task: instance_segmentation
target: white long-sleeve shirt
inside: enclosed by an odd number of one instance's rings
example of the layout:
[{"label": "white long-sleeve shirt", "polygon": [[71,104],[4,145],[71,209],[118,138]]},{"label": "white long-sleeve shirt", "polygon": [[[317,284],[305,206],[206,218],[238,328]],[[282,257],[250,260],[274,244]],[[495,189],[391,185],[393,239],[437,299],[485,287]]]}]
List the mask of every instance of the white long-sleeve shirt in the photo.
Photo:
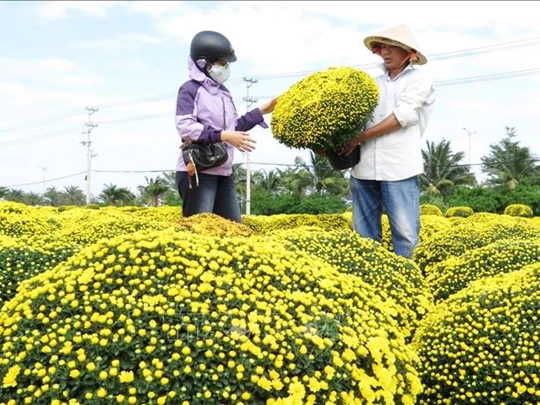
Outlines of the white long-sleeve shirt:
[{"label": "white long-sleeve shirt", "polygon": [[379,88],[379,102],[370,121],[366,124],[366,129],[375,125],[393,113],[402,127],[392,132],[370,139],[361,144],[361,153],[360,162],[352,168],[351,175],[358,179],[384,181],[394,181],[406,179],[419,174],[423,173],[423,166],[421,138],[425,130],[433,109],[435,98],[435,90],[432,78],[424,68],[409,64],[396,78],[390,79],[388,72],[375,78]]}]

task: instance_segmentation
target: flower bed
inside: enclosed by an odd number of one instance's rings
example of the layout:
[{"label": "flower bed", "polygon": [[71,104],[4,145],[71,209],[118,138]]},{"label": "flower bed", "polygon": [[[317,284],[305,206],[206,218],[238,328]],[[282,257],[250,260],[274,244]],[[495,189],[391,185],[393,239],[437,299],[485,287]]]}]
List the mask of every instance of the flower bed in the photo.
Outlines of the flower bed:
[{"label": "flower bed", "polygon": [[526,265],[540,262],[540,240],[536,241],[518,240],[502,240],[468,252],[459,257],[452,257],[434,266],[431,270],[427,280],[432,290],[436,301],[441,301],[446,299],[451,295],[461,290],[477,279],[520,270]]},{"label": "flower bed", "polygon": [[322,259],[344,273],[353,274],[359,277],[368,284],[374,287],[383,300],[396,310],[395,316],[406,337],[412,336],[421,319],[431,310],[433,298],[429,292],[421,272],[413,262],[392,254],[385,249],[378,243],[370,239],[360,237],[357,233],[351,230],[333,231],[326,232],[311,228],[304,229],[300,228],[290,231],[286,231],[279,233],[275,236],[281,240],[287,248],[294,252],[301,251]]},{"label": "flower bed", "polygon": [[293,255],[280,244],[241,238],[212,238],[169,230],[161,232],[143,232],[102,241],[83,250],[55,269],[34,278],[35,283],[26,285],[0,312],[0,403],[23,403],[32,404],[78,403],[203,404],[330,404],[359,402],[369,404],[391,403],[413,405],[421,387],[417,374],[415,353],[406,345],[390,311],[378,297],[374,289],[355,276],[342,273],[325,263],[300,252]]},{"label": "flower bed", "polygon": [[317,215],[309,214],[284,214],[268,216],[243,216],[242,220],[244,224],[258,234],[271,234],[278,231],[293,229],[300,227],[310,226],[317,227],[324,230],[328,230],[351,229],[351,215],[343,214],[321,214]]},{"label": "flower bed", "polygon": [[422,243],[414,252],[413,259],[426,273],[429,273],[429,267],[448,258],[460,256],[469,250],[475,249],[486,246],[496,241],[504,239],[534,239],[540,237],[540,229],[529,224],[527,220],[517,218],[496,216],[493,220],[478,221],[473,217],[464,219],[459,224],[447,231],[436,234],[430,239]]},{"label": "flower bed", "polygon": [[360,133],[372,114],[378,102],[378,87],[375,81],[366,73],[350,67],[338,67],[315,73],[308,76],[292,86],[289,90],[283,93],[280,97],[271,118],[272,135],[280,142],[292,148],[305,148],[331,150],[340,150],[352,139]]},{"label": "flower bed", "polygon": [[540,263],[526,267],[522,270],[492,278],[479,280],[438,306],[426,319],[419,329],[414,341],[422,361],[422,378],[425,388],[424,393],[419,397],[418,404],[435,405],[451,404],[456,405],[483,404],[538,404],[540,396],[540,364],[539,360],[540,324],[538,305],[540,301]]},{"label": "flower bed", "polygon": [[532,208],[526,205],[522,204],[511,204],[506,207],[503,214],[507,215],[521,217],[525,217],[529,218],[534,216],[534,214]]}]

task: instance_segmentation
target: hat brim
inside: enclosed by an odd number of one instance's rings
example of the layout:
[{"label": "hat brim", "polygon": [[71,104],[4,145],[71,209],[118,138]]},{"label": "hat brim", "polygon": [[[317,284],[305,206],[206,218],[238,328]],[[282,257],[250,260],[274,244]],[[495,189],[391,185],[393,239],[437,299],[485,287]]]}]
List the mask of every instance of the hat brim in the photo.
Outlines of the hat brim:
[{"label": "hat brim", "polygon": [[409,52],[411,51],[415,51],[417,55],[418,59],[412,62],[413,64],[422,65],[426,64],[428,61],[426,56],[422,53],[416,49],[414,49],[407,45],[401,42],[392,39],[379,36],[371,36],[364,39],[364,43],[368,50],[373,51],[371,45],[373,43],[382,43],[393,46],[397,46],[402,48]]}]

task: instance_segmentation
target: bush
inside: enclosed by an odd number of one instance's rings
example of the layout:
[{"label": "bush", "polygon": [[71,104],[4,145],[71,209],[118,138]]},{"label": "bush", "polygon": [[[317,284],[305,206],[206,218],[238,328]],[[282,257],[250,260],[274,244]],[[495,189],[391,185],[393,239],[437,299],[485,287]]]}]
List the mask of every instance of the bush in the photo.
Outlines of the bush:
[{"label": "bush", "polygon": [[34,277],[0,311],[0,379],[0,402],[5,403],[148,403],[202,404],[215,403],[287,404],[374,403],[388,402],[413,405],[421,386],[416,371],[416,355],[406,344],[390,311],[372,288],[355,276],[342,273],[325,263],[300,252],[293,255],[280,244],[242,238],[213,238],[169,230],[162,232],[143,232],[102,241],[83,250],[53,271]]},{"label": "bush", "polygon": [[441,213],[446,211],[447,207],[445,203],[444,198],[440,195],[436,195],[429,193],[422,193],[420,197],[420,204],[423,205],[433,205],[440,209]]},{"label": "bush", "polygon": [[298,203],[297,199],[291,194],[276,194],[269,191],[255,190],[252,195],[251,213],[254,215],[267,215],[288,214],[293,213]]},{"label": "bush", "polygon": [[12,237],[20,237],[26,235],[43,235],[52,232],[56,227],[56,226],[48,222],[46,218],[42,215],[34,208],[31,208],[24,213],[9,212],[5,212],[0,211],[0,234]]},{"label": "bush", "polygon": [[515,219],[511,217],[502,217],[498,216],[493,220],[489,221],[484,219],[482,222],[475,220],[475,216],[467,218],[462,218],[461,223],[446,231],[438,233],[431,238],[421,243],[416,249],[413,255],[413,259],[426,273],[430,273],[430,267],[451,257],[458,257],[470,250],[480,248],[488,245],[498,240],[509,239],[533,240],[540,237],[540,229],[533,226],[523,219]]},{"label": "bush", "polygon": [[429,292],[421,271],[413,262],[390,253],[377,242],[370,239],[360,237],[357,233],[351,230],[322,231],[318,229],[306,228],[299,228],[294,230],[281,232],[275,236],[290,250],[306,252],[323,260],[343,272],[358,276],[365,282],[374,287],[383,300],[396,309],[396,318],[406,337],[412,336],[419,322],[427,313],[431,309],[433,298]]},{"label": "bush", "polygon": [[436,301],[441,301],[465,288],[472,282],[478,279],[488,277],[519,270],[529,264],[540,262],[540,241],[535,242],[526,240],[502,240],[468,252],[459,257],[451,257],[433,267],[427,279]]},{"label": "bush", "polygon": [[346,212],[346,205],[342,199],[338,196],[316,193],[310,195],[303,197],[300,201],[295,211],[296,213],[315,214],[313,215],[322,214],[334,214]]},{"label": "bush", "polygon": [[499,193],[494,190],[494,189],[482,187],[469,187],[457,186],[448,200],[448,205],[452,207],[463,206],[467,206],[472,208],[474,212],[481,212],[502,213]]},{"label": "bush", "polygon": [[203,213],[184,218],[182,218],[179,222],[181,229],[204,236],[225,237],[246,237],[254,235],[255,233],[252,229],[242,224],[231,221],[212,213]]},{"label": "bush", "polygon": [[293,148],[303,148],[333,150],[340,150],[361,131],[371,116],[378,102],[378,87],[375,81],[366,73],[350,67],[338,67],[311,74],[292,86],[280,96],[271,119],[272,134],[280,143]]},{"label": "bush", "polygon": [[472,208],[468,207],[452,207],[448,208],[445,214],[446,217],[461,217],[466,218],[474,214],[474,212]]},{"label": "bush", "polygon": [[533,217],[533,212],[531,208],[529,206],[521,204],[511,204],[506,207],[503,214],[507,215],[521,217]]},{"label": "bush", "polygon": [[148,217],[138,216],[139,212],[129,213],[123,212],[117,208],[104,208],[100,210],[89,210],[82,208],[74,208],[74,209],[66,211],[61,214],[61,220],[63,224],[62,229],[56,232],[56,236],[61,240],[69,241],[77,244],[81,246],[92,244],[103,238],[112,238],[123,234],[132,233],[142,230],[161,230],[176,226],[178,228],[178,224],[158,221],[148,213]]},{"label": "bush", "polygon": [[440,208],[434,205],[426,204],[424,204],[420,206],[420,215],[432,215],[443,216],[442,212]]},{"label": "bush", "polygon": [[323,214],[319,215],[305,214],[293,214],[289,215],[257,216],[242,216],[243,224],[252,229],[258,234],[270,234],[274,232],[308,226],[316,227],[325,230],[350,229],[350,223],[346,216],[338,214]]},{"label": "bush", "polygon": [[538,404],[539,393],[540,363],[538,359],[538,344],[540,337],[538,306],[540,299],[540,263],[519,271],[492,278],[479,280],[438,306],[425,320],[414,339],[414,345],[418,350],[423,366],[421,373],[425,389],[417,404],[436,405],[451,404],[455,405],[484,404]]},{"label": "bush", "polygon": [[70,206],[61,206],[57,207],[57,211],[59,212],[63,212],[75,209],[80,209],[81,207],[69,205]]}]

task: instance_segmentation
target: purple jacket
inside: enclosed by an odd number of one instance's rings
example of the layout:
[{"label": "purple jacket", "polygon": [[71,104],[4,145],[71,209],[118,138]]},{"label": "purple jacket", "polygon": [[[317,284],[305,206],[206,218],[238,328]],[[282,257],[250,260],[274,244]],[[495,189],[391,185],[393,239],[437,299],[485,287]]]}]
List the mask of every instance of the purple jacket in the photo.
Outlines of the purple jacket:
[{"label": "purple jacket", "polygon": [[[198,68],[188,56],[188,66],[190,79],[181,86],[178,93],[176,112],[176,127],[181,138],[185,140],[190,139],[194,141],[220,141],[221,130],[238,131],[248,131],[258,124],[264,128],[268,128],[258,107],[239,118],[231,95],[227,88],[208,77]],[[228,176],[232,174],[232,165],[235,148],[226,142],[229,158],[223,165],[205,170],[205,174]],[[176,166],[176,171],[187,171],[181,151]]]}]

